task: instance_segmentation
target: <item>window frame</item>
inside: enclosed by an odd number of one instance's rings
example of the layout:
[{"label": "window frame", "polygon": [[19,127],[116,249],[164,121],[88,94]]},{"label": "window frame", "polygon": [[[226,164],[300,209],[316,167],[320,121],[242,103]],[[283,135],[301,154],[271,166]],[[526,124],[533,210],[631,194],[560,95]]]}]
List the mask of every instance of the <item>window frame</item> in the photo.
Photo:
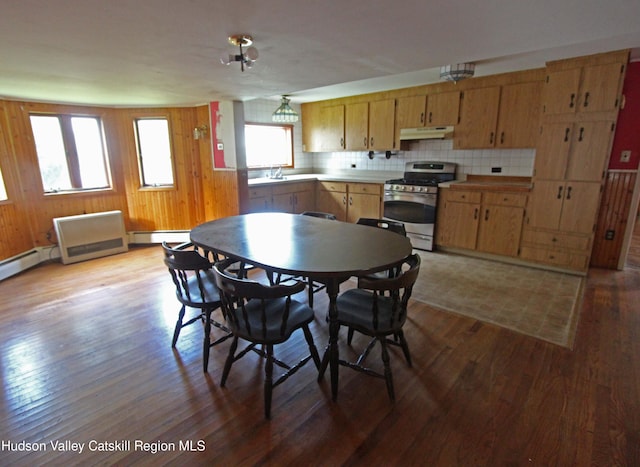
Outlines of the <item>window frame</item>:
[{"label": "window frame", "polygon": [[295,159],[294,136],[294,131],[295,127],[294,124],[282,123],[253,122],[252,122],[245,122],[244,126],[245,128],[245,141],[246,139],[246,126],[273,127],[284,129],[288,133],[289,137],[291,152],[291,164],[282,165],[282,164],[267,164],[259,166],[250,166],[247,159],[247,169],[249,170],[264,171],[265,169],[269,169],[273,167],[280,167],[286,169],[291,169],[295,168]]},{"label": "window frame", "polygon": [[[163,191],[178,189],[178,175],[176,171],[174,150],[173,143],[171,119],[168,115],[154,114],[156,115],[137,115],[133,117],[133,121],[134,141],[138,171],[139,189],[146,191]],[[172,184],[145,184],[144,167],[139,135],[138,124],[140,120],[163,120],[167,122],[167,132],[169,148],[169,155],[172,180]]]},{"label": "window frame", "polygon": [[[103,116],[99,114],[47,112],[37,111],[30,111],[28,115],[38,169],[42,186],[42,192],[44,196],[59,195],[78,194],[90,192],[107,191],[112,191],[114,190],[109,153],[106,142],[106,137],[104,127]],[[61,135],[65,153],[66,168],[68,172],[71,185],[71,189],[64,189],[49,191],[45,190],[44,183],[35,141],[35,134],[31,122],[31,116],[42,117],[54,117],[58,119],[60,126]],[[72,123],[72,118],[88,118],[96,120],[98,127],[101,148],[107,186],[101,187],[91,187],[83,188],[81,179],[80,162],[78,156],[75,134],[73,130]]]}]

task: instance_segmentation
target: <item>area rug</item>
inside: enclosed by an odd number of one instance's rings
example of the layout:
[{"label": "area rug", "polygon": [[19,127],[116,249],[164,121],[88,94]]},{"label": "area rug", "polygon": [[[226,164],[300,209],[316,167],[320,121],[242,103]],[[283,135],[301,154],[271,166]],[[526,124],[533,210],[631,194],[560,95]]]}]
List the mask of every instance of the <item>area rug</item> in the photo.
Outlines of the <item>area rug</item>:
[{"label": "area rug", "polygon": [[571,349],[573,344],[583,292],[584,277],[580,276],[555,272],[443,252],[420,252],[422,263],[419,277],[413,291],[412,298],[438,309],[459,314],[499,326]]}]

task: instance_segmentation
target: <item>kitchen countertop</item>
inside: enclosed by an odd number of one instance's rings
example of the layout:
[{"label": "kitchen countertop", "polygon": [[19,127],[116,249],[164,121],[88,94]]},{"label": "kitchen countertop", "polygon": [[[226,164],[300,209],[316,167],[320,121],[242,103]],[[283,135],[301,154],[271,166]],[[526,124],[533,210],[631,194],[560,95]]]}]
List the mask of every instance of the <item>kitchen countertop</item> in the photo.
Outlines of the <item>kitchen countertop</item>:
[{"label": "kitchen countertop", "polygon": [[265,177],[249,179],[248,182],[249,186],[255,186],[279,184],[291,183],[309,181],[332,181],[343,182],[366,183],[372,183],[383,184],[389,177],[382,178],[378,176],[368,175],[359,176],[345,175],[321,174],[298,174],[294,175],[286,175],[281,179],[273,179]]},{"label": "kitchen countertop", "polygon": [[532,189],[531,177],[507,176],[496,176],[474,175],[468,174],[466,180],[460,180],[438,185],[441,187],[455,189],[493,191],[505,191],[528,192]]}]

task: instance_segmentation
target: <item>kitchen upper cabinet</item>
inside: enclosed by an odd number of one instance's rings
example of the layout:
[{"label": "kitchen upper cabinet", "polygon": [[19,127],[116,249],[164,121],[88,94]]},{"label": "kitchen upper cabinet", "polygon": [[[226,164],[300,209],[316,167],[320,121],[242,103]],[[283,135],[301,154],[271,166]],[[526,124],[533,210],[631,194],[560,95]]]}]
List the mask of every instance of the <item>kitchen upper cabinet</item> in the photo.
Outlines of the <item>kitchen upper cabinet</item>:
[{"label": "kitchen upper cabinet", "polygon": [[367,150],[369,146],[369,102],[347,104],[345,107],[345,138],[346,142],[345,149],[354,151],[361,150]]},{"label": "kitchen upper cabinet", "polygon": [[321,108],[319,118],[320,134],[319,147],[320,151],[340,151],[345,149],[345,105],[336,105]]},{"label": "kitchen upper cabinet", "polygon": [[620,88],[624,71],[624,64],[618,62],[603,64],[599,64],[564,70],[550,71],[547,76],[544,88],[543,99],[543,111],[545,115],[554,115],[614,111],[618,110]]},{"label": "kitchen upper cabinet", "polygon": [[369,103],[369,150],[390,150],[395,148],[394,139],[395,107],[395,99],[385,99],[387,100],[373,101]]},{"label": "kitchen upper cabinet", "polygon": [[540,102],[542,87],[542,82],[529,82],[503,86],[501,90],[496,143],[496,148],[532,148],[536,145],[540,114]]},{"label": "kitchen upper cabinet", "polygon": [[536,81],[469,90],[465,91],[462,99],[460,123],[456,128],[454,134],[454,147],[460,149],[495,148],[533,148],[536,144],[537,130],[539,126],[539,102],[542,84]]},{"label": "kitchen upper cabinet", "polygon": [[429,94],[427,98],[427,106],[426,111],[425,126],[452,126],[458,124],[460,103],[460,91],[449,92]]},{"label": "kitchen upper cabinet", "polygon": [[614,126],[610,120],[597,121],[546,123],[542,125],[537,147],[534,171],[535,177],[539,179],[562,179],[588,181],[601,181],[605,172]]},{"label": "kitchen upper cabinet", "polygon": [[427,99],[426,95],[421,96],[399,97],[396,102],[396,113],[395,117],[396,129],[396,134],[399,139],[399,130],[403,128],[412,128],[423,127],[425,124],[426,103]]},{"label": "kitchen upper cabinet", "polygon": [[345,106],[345,127],[346,149],[355,151],[360,150],[389,150],[394,148],[395,99],[348,104]]},{"label": "kitchen upper cabinet", "polygon": [[494,148],[496,141],[496,128],[499,110],[500,92],[500,86],[494,86],[485,88],[469,89],[464,92],[461,99],[461,107],[460,122],[454,132],[454,149],[467,149]]}]

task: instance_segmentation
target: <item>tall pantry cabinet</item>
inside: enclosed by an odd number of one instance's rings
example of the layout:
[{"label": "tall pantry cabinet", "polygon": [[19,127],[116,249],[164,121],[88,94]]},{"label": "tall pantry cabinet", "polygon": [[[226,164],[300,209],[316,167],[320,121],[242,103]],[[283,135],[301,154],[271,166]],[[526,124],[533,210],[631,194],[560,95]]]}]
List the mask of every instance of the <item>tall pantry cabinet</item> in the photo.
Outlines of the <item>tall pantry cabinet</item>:
[{"label": "tall pantry cabinet", "polygon": [[628,57],[628,50],[548,63],[546,80],[543,89],[541,122],[536,150],[532,189],[527,207],[520,253],[522,259],[576,271],[583,272],[588,268],[599,204],[621,98],[622,85]]}]

